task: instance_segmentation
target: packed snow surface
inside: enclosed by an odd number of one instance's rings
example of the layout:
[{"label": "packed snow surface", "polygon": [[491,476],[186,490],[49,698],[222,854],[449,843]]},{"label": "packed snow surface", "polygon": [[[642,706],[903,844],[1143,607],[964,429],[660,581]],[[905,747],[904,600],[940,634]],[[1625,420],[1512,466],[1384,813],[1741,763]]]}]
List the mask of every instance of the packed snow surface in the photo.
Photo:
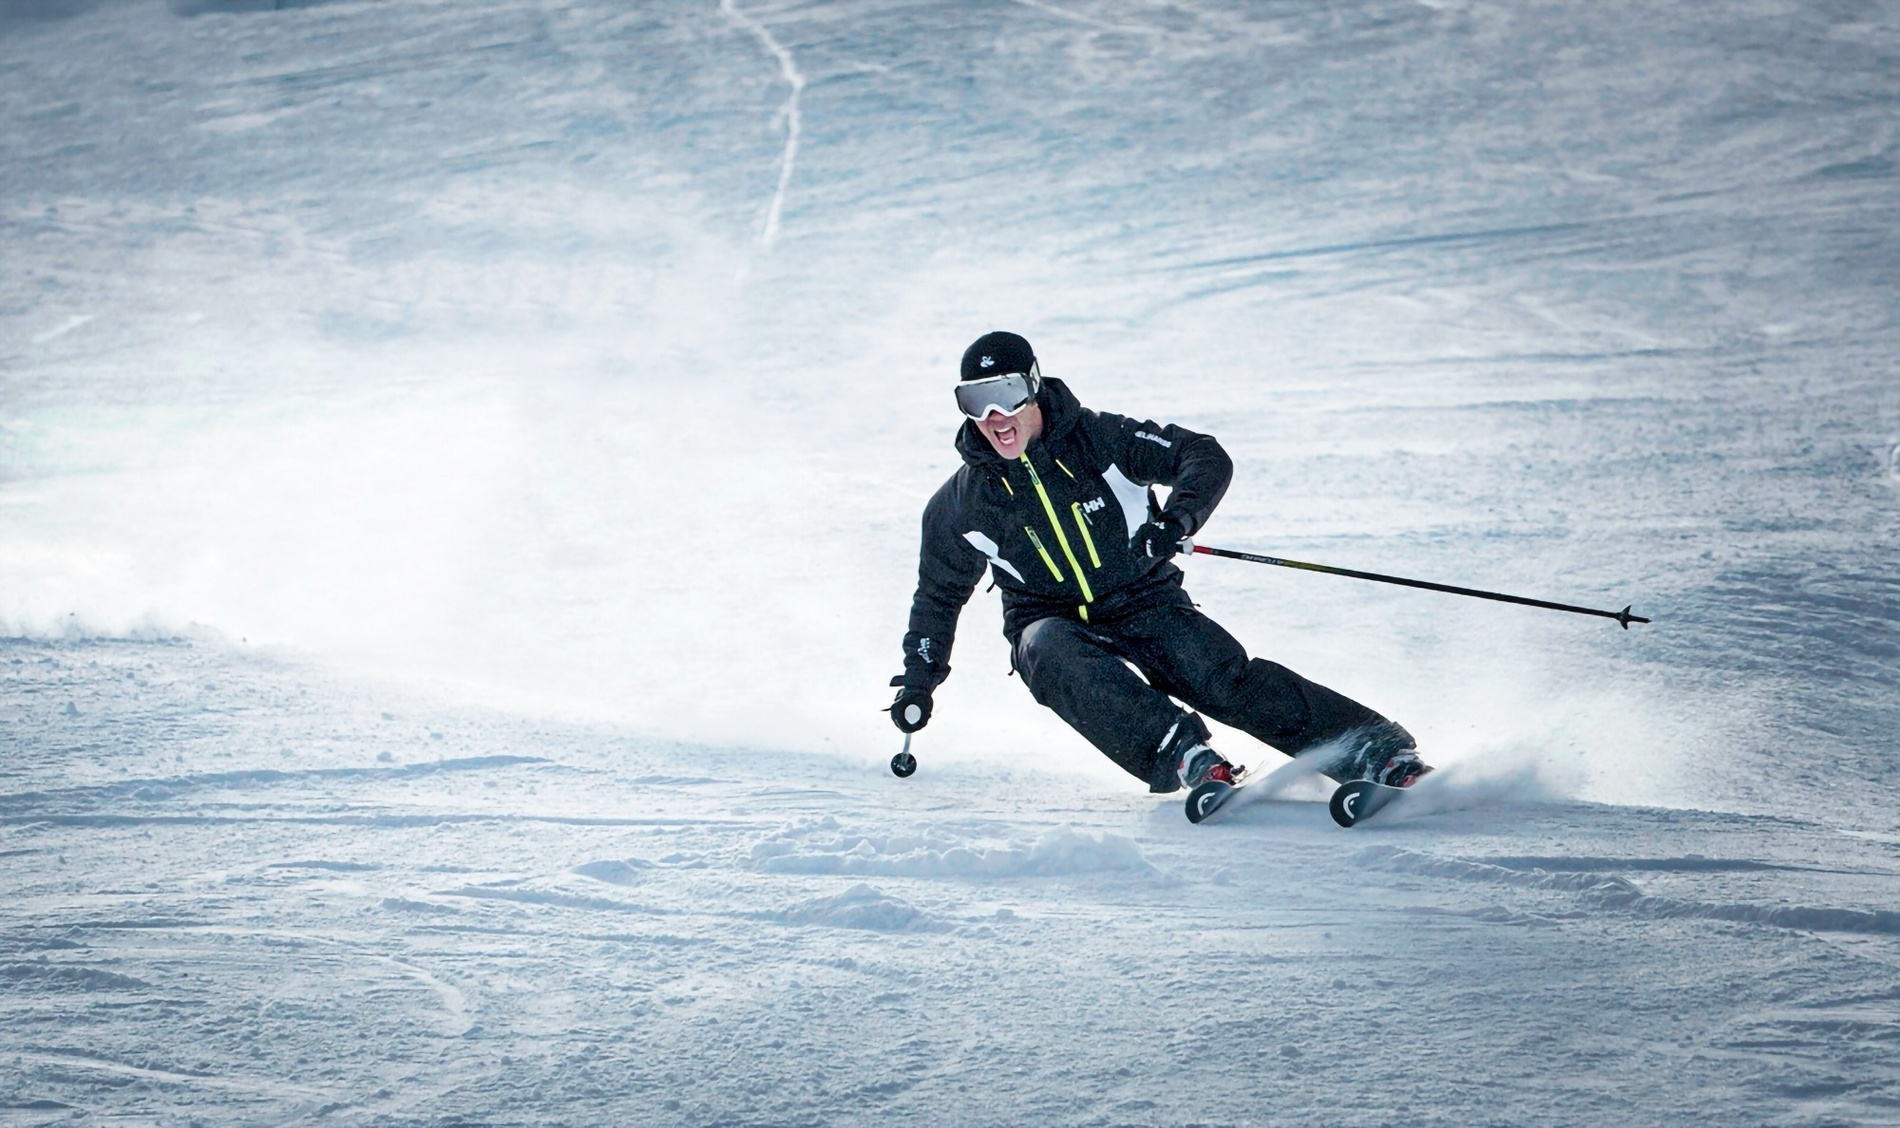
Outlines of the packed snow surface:
[{"label": "packed snow surface", "polygon": [[[270,1123],[1891,1124],[1900,1119],[1900,321],[1900,3],[1661,3],[655,0],[649,3],[8,0],[0,14],[0,1122]],[[1202,557],[1186,566],[1196,600],[1251,647],[1403,721],[1439,769],[1407,802],[1350,833],[1332,826],[1312,772],[1226,729],[1218,746],[1269,773],[1216,821],[1194,828],[1039,708],[1010,674],[993,593],[973,599],[910,780],[884,769],[900,740],[880,711],[898,663],[923,502],[955,465],[950,385],[962,347],[989,328],[1019,330],[1085,403],[1219,435],[1237,476],[1203,543],[1652,616],[1637,627]]]}]

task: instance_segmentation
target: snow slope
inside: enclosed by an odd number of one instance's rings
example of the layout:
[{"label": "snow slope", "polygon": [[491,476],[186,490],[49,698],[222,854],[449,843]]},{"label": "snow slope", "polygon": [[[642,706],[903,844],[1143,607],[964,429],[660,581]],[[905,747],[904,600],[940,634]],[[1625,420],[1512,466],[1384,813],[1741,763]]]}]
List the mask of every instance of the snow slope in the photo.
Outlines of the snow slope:
[{"label": "snow slope", "polygon": [[[0,981],[0,1118],[231,1122],[1130,1123],[1890,1123],[1900,1116],[1900,834],[1895,833],[1900,424],[1895,4],[1732,4],[1721,19],[1667,4],[658,2],[639,4],[34,0],[0,18]],[[1250,646],[1402,719],[1445,771],[1404,817],[1340,833],[1308,780],[1200,829],[1123,778],[1010,679],[992,594],[974,599],[913,780],[890,778],[884,683],[895,669],[922,502],[952,467],[951,365],[989,327],[1019,329],[1089,404],[1176,420],[1220,435],[1238,470],[1207,543],[1650,614],[1637,629],[1223,561],[1194,561],[1190,589]],[[1230,755],[1272,764],[1278,756],[1226,732]]]},{"label": "snow slope", "polygon": [[1810,819],[1563,802],[1483,801],[1345,835],[1310,801],[1259,801],[1200,829],[1130,788],[1076,787],[1041,773],[929,768],[908,783],[827,758],[782,755],[769,775],[718,750],[407,701],[207,645],[103,642],[8,645],[9,729],[21,737],[0,808],[9,875],[0,1027],[13,1065],[8,1115],[29,1123],[70,1113],[223,1122],[956,1123],[1878,1123],[1892,1120],[1900,1076],[1891,1051],[1900,987],[1900,838],[1850,835]]}]

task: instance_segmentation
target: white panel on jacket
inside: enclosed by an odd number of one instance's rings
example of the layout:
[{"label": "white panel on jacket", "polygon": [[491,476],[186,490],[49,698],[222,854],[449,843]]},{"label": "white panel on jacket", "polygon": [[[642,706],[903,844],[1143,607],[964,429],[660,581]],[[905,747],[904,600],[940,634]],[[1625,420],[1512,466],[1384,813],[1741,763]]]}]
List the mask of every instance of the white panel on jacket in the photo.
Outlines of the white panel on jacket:
[{"label": "white panel on jacket", "polygon": [[1136,532],[1148,519],[1148,490],[1132,481],[1112,463],[1102,474],[1120,506],[1128,529],[1127,538],[1132,539]]},{"label": "white panel on jacket", "polygon": [[979,531],[972,530],[963,534],[964,538],[987,557],[992,565],[1008,573],[1020,583],[1026,583],[1025,578],[1016,568],[1000,556],[1000,547],[993,539]]}]

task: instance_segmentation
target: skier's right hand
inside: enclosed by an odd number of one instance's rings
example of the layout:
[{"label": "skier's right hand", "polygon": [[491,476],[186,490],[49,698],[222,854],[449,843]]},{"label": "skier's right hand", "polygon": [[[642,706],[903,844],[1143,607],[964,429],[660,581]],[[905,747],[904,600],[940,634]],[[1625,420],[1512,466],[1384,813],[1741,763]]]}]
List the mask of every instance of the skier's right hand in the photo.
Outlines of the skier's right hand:
[{"label": "skier's right hand", "polygon": [[928,722],[932,709],[932,698],[929,690],[915,687],[901,687],[889,710],[893,722],[899,730],[907,734],[921,730]]}]

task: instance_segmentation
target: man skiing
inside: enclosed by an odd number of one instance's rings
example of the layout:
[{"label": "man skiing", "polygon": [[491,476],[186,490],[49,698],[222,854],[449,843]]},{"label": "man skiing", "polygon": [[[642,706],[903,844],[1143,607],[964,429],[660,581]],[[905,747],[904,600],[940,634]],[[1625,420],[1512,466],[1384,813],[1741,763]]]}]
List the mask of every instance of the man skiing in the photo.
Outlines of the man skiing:
[{"label": "man skiing", "polygon": [[[986,569],[1000,588],[1012,663],[1038,702],[1050,708],[1107,756],[1157,794],[1234,778],[1235,768],[1209,745],[1210,733],[1195,709],[1293,756],[1317,749],[1321,770],[1336,780],[1368,779],[1405,787],[1426,771],[1410,734],[1375,711],[1274,663],[1248,656],[1239,642],[1192,605],[1172,558],[1208,519],[1231,481],[1232,462],[1212,436],[1084,408],[1061,380],[1043,377],[1028,340],[1000,330],[978,338],[963,355],[956,399],[966,418],[954,442],[965,463],[930,499],[923,516],[919,579],[903,644],[904,670],[889,714],[907,735],[927,725],[935,689],[947,676],[957,618]],[[1166,507],[1156,505],[1152,484],[1171,487]]]}]

